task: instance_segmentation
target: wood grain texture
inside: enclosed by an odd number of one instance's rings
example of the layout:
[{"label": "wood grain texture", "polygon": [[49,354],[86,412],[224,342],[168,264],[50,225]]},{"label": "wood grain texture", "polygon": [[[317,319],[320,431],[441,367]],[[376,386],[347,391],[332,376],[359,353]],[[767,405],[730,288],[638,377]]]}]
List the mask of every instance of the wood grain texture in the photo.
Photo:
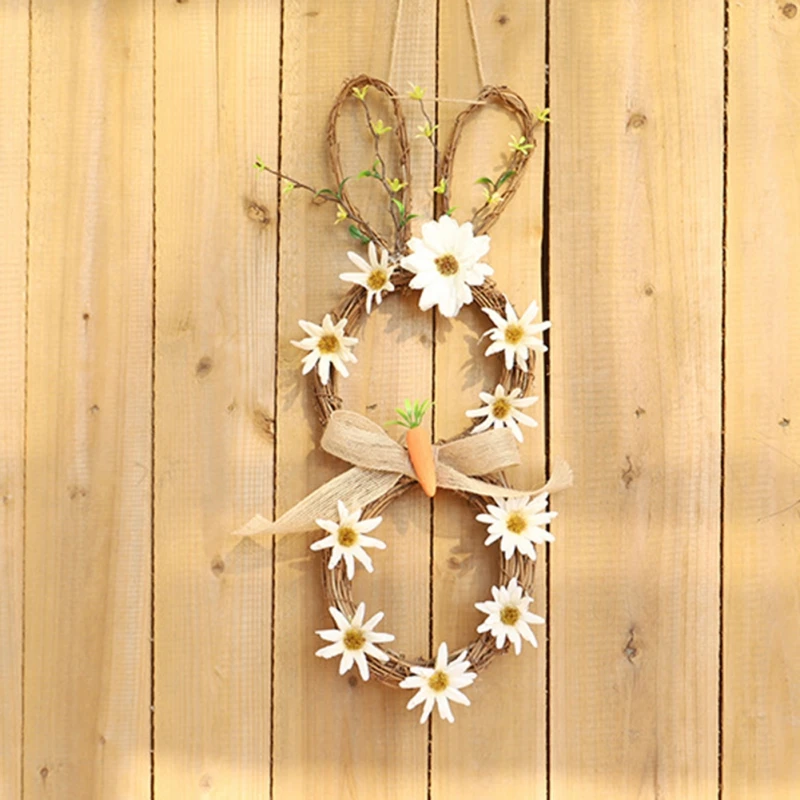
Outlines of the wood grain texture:
[{"label": "wood grain texture", "polygon": [[[545,670],[546,634],[541,627],[536,632],[541,646],[535,651],[527,645],[521,656],[504,655],[467,691],[472,703],[470,708],[454,706],[455,726],[437,719],[433,729],[432,796],[438,799],[461,797],[501,798],[514,795],[529,798],[544,798],[546,782]],[[487,526],[475,521],[475,512],[464,500],[445,494],[437,495],[435,509],[434,611],[434,644],[446,639],[452,650],[476,638],[475,629],[486,617],[474,608],[474,602],[491,599],[490,587],[498,584],[499,546],[483,547]],[[437,318],[436,359],[436,437],[453,437],[470,425],[465,410],[482,406],[477,393],[495,389],[502,365],[502,356],[483,356],[488,343],[477,340],[493,323],[476,307],[467,307],[453,321]],[[504,2],[473,2],[486,83],[507,85],[521,94],[531,108],[544,106],[544,2]],[[544,157],[544,131],[540,131],[539,146],[531,155],[521,188],[490,233],[492,246],[486,261],[495,269],[494,278],[521,314],[532,300],[542,301],[540,268]],[[463,223],[483,201],[483,189],[474,182],[483,175],[498,178],[508,155],[510,135],[520,135],[513,117],[491,107],[482,112],[466,130],[456,158],[451,203],[458,207],[454,217]],[[439,95],[446,98],[471,98],[480,88],[468,21],[462,4],[444,3],[440,16]],[[538,356],[533,394],[541,398],[531,411],[541,426],[525,430],[521,467],[508,472],[516,486],[541,485],[544,469],[544,431],[543,360]],[[533,610],[546,616],[544,583],[546,558],[541,547]],[[446,102],[440,106],[440,120],[446,137],[463,104]]]},{"label": "wood grain texture", "polygon": [[800,275],[796,266],[800,237],[796,217],[800,194],[800,160],[796,132],[800,94],[800,17],[794,4],[746,2],[732,5],[730,10],[725,403],[726,434],[725,443],[723,734],[723,785],[725,798],[791,797],[800,787],[800,616],[800,514],[800,324],[796,315],[800,302]]},{"label": "wood grain texture", "polygon": [[0,427],[0,591],[0,749],[0,797],[15,798],[21,793],[23,564],[26,308],[26,250],[28,119],[28,38],[29,18],[27,2],[12,2],[0,16],[0,41],[5,42],[0,54],[0,71],[5,85],[0,112],[0,216],[4,230],[0,238],[0,415],[3,421]]},{"label": "wood grain texture", "polygon": [[557,498],[559,541],[551,550],[551,788],[554,797],[708,797],[716,794],[719,550],[722,140],[723,120],[723,2],[653,5],[611,1],[600,4],[554,4],[551,10],[551,317],[552,451],[562,453],[575,469],[576,487]]},{"label": "wood grain texture", "polygon": [[32,27],[28,396],[26,468],[24,794],[27,799],[148,797],[150,781],[150,529],[152,248],[152,7],[148,1],[106,5],[33,2]]},{"label": "wood grain texture", "polygon": [[177,3],[164,0],[156,6],[156,216],[157,292],[155,563],[155,796],[160,797],[264,797],[269,796],[271,543],[233,545],[227,533],[272,502],[276,222],[274,212],[274,183],[263,180],[253,167],[256,156],[273,158],[277,148],[280,9],[276,3]]},{"label": "wood grain texture", "polygon": [[[355,676],[339,677],[336,662],[313,658],[321,642],[313,631],[334,627],[320,592],[320,556],[308,550],[314,535],[285,536],[277,542],[275,644],[274,745],[274,797],[413,798],[425,796],[427,777],[427,732],[404,707],[409,696]],[[344,78],[364,73],[390,80],[402,92],[408,79],[431,87],[434,83],[435,26],[416,22],[435,18],[433,2],[404,2],[401,35],[389,76],[396,7],[394,3],[363,4],[354,14],[352,4],[341,0],[324,3],[308,1],[285,4],[282,157],[283,170],[322,187],[331,182],[324,137],[327,114]],[[298,318],[318,322],[338,301],[347,286],[337,276],[352,269],[345,252],[361,249],[342,225],[334,227],[335,207],[310,204],[308,196],[296,191],[282,202],[279,304],[279,350],[277,428],[277,513],[281,513],[342,468],[343,464],[318,450],[320,432],[309,381],[300,377],[301,352],[289,343],[299,335]],[[375,573],[356,575],[355,598],[365,601],[368,616],[382,609],[386,615],[380,629],[395,633],[397,649],[409,655],[428,653],[429,504],[417,489],[389,507],[376,534],[389,548],[374,555]],[[389,296],[370,318],[355,352],[359,361],[339,387],[346,406],[382,423],[406,397],[431,397],[431,323],[416,308],[414,297]],[[355,100],[342,113],[341,139],[344,168],[350,175],[370,166],[375,157]],[[423,141],[414,142],[414,180],[427,187],[433,169]],[[376,209],[378,198],[362,183],[353,189],[362,208]],[[429,213],[417,193],[415,211]],[[374,209],[368,213],[373,222],[386,219]]]}]

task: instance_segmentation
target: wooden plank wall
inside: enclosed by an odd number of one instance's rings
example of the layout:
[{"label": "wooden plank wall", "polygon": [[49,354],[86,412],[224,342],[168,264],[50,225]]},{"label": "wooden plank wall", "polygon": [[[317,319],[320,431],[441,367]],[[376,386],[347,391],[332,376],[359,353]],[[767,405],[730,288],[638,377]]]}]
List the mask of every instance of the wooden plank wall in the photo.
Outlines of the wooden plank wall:
[{"label": "wooden plank wall", "polygon": [[[800,792],[800,452],[798,270],[800,11],[782,0],[569,3],[561,0],[409,0],[355,4],[339,0],[10,0],[0,6],[0,412],[0,798],[490,798],[793,798]],[[538,428],[527,435],[516,483],[538,483],[555,454],[572,462],[577,485],[556,500],[555,542],[538,560],[534,609],[549,619],[538,649],[500,659],[473,688],[453,727],[436,718],[423,727],[404,707],[409,695],[338,676],[335,664],[314,658],[315,630],[330,626],[308,535],[234,542],[226,534],[256,513],[280,513],[341,468],[318,448],[319,430],[309,385],[299,378],[298,319],[317,320],[341,295],[345,251],[357,247],[331,210],[252,168],[257,156],[319,186],[331,183],[323,134],[328,112],[343,79],[366,71],[403,90],[411,80],[444,98],[437,115],[444,136],[481,74],[553,112],[519,194],[494,230],[490,262],[517,308],[537,298],[553,321],[548,358],[537,360]],[[464,502],[409,493],[387,511],[374,577],[355,582],[370,614],[381,609],[401,651],[426,654],[441,641],[466,641],[480,618],[473,606],[495,581],[495,560]],[[405,396],[434,397],[436,437],[452,436],[493,376],[473,367],[484,322],[472,308],[452,322],[417,313],[413,297],[389,297],[364,330],[352,378],[341,387],[345,404],[382,423]],[[480,197],[474,178],[497,170],[511,130],[504,115],[488,111],[467,129],[455,168],[454,204],[468,210]],[[414,210],[430,215],[434,159],[426,141],[412,138]],[[340,126],[346,172],[369,167],[370,147],[348,109]],[[409,104],[410,133],[421,122]]]}]

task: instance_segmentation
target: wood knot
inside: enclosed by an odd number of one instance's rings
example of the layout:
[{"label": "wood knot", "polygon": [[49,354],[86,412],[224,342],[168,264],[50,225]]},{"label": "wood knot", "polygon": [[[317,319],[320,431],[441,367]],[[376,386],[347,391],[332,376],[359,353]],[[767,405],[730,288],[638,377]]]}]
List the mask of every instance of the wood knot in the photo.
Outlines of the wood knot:
[{"label": "wood knot", "polygon": [[623,650],[623,653],[628,661],[632,664],[635,664],[637,658],[640,654],[640,647],[637,646],[635,626],[631,626],[628,632],[628,639]]},{"label": "wood knot", "polygon": [[257,407],[253,411],[253,421],[257,430],[262,434],[270,438],[274,437],[275,431],[275,421],[264,409]]},{"label": "wood knot", "polygon": [[630,115],[630,116],[626,124],[626,130],[637,130],[642,128],[646,124],[647,120],[645,115],[637,112]]},{"label": "wood knot", "polygon": [[626,489],[629,489],[634,480],[639,477],[641,471],[640,468],[634,465],[630,456],[626,454],[625,459],[626,457],[627,466],[622,471],[621,476]]},{"label": "wood knot", "polygon": [[268,209],[264,206],[252,200],[247,207],[247,215],[249,219],[263,226],[267,226],[270,223],[271,219]]},{"label": "wood knot", "polygon": [[201,379],[206,377],[210,373],[213,368],[213,360],[208,356],[203,356],[197,363],[195,370],[195,376]]},{"label": "wood knot", "polygon": [[506,14],[505,15],[504,13],[499,15],[497,19],[497,23],[502,26],[504,26],[510,21],[510,17]]},{"label": "wood knot", "polygon": [[211,571],[216,577],[220,577],[224,572],[225,568],[225,564],[223,560],[218,556],[212,560],[211,565]]},{"label": "wood knot", "polygon": [[785,428],[789,426],[791,421],[789,418],[784,417],[779,421],[778,425]]},{"label": "wood knot", "polygon": [[47,766],[43,766],[39,771],[40,776],[44,780],[46,780],[49,774],[49,770]]},{"label": "wood knot", "polygon": [[640,406],[639,406],[635,409],[634,413],[637,418],[639,418],[642,416],[646,414],[646,410]]},{"label": "wood knot", "polygon": [[787,3],[783,5],[781,10],[784,16],[788,19],[793,19],[797,14],[798,9],[796,4],[792,3]]}]

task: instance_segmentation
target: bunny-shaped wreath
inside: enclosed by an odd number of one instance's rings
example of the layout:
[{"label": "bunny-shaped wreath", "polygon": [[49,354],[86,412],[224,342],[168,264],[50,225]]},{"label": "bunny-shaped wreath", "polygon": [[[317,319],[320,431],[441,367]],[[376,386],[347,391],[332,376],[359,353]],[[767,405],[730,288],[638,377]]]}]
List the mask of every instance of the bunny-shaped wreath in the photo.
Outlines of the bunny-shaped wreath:
[{"label": "bunny-shaped wreath", "polygon": [[[422,225],[422,238],[411,237],[411,212],[406,192],[411,181],[407,132],[400,98],[386,82],[362,75],[345,83],[331,111],[327,135],[337,190],[317,190],[258,163],[256,165],[287,180],[284,192],[296,187],[312,190],[317,198],[337,204],[337,219],[350,221],[350,234],[368,245],[369,262],[353,252],[348,256],[361,271],[340,276],[354,285],[320,324],[300,322],[307,338],[292,343],[304,350],[303,373],[312,373],[323,434],[320,446],[353,466],[315,491],[272,523],[259,515],[236,532],[236,536],[301,532],[321,527],[328,535],[311,546],[324,552],[323,585],[337,629],[317,632],[330,644],[316,652],[323,657],[341,656],[340,673],[356,664],[364,680],[371,676],[391,686],[418,690],[407,707],[424,703],[423,722],[436,704],[441,717],[453,721],[448,702],[469,703],[462,691],[495,657],[513,645],[518,654],[523,638],[536,644],[528,624],[544,621],[529,611],[536,555],[535,544],[554,540],[544,527],[556,514],[546,511],[548,495],[571,484],[570,467],[558,461],[547,484],[533,491],[510,488],[501,470],[520,461],[515,440],[523,440],[518,423],[535,424],[520,410],[536,400],[525,397],[531,385],[535,351],[547,349],[536,336],[550,323],[532,323],[537,310],[535,301],[521,317],[491,279],[492,269],[481,260],[489,250],[488,231],[517,189],[534,143],[534,132],[546,119],[546,111],[534,117],[518,94],[505,87],[488,86],[456,120],[448,147],[437,165],[436,218]],[[363,547],[386,547],[383,542],[370,536],[390,503],[418,483],[430,497],[438,486],[461,494],[478,510],[478,519],[489,524],[488,543],[501,539],[499,586],[493,588],[494,600],[475,605],[487,615],[474,641],[451,654],[443,642],[435,659],[407,659],[399,653],[381,646],[395,637],[374,631],[383,614],[364,622],[365,608],[353,600],[352,585],[356,559],[372,572],[372,564]],[[454,439],[431,446],[420,425],[428,404],[407,404],[399,411],[407,431],[405,449],[369,418],[344,409],[336,391],[337,372],[346,377],[357,333],[375,304],[391,292],[420,290],[419,307],[424,311],[436,306],[444,316],[455,316],[464,304],[476,302],[493,322],[487,355],[502,353],[505,364],[495,394],[481,393],[486,406],[469,414],[485,420]],[[520,137],[512,137],[509,163],[498,179],[483,178],[486,201],[466,224],[457,224],[448,207],[451,173],[458,143],[467,121],[487,103],[495,103],[513,114],[520,126]],[[390,238],[373,229],[351,199],[342,169],[336,129],[343,105],[354,100],[361,104],[375,146],[374,166],[357,177],[375,179],[385,188],[395,233]],[[381,137],[392,129],[373,117],[365,97],[370,88],[386,96],[395,115],[400,175],[390,179],[381,150]],[[419,131],[434,144],[436,128],[423,103],[423,91],[415,85],[409,96],[420,104],[426,123]]]}]

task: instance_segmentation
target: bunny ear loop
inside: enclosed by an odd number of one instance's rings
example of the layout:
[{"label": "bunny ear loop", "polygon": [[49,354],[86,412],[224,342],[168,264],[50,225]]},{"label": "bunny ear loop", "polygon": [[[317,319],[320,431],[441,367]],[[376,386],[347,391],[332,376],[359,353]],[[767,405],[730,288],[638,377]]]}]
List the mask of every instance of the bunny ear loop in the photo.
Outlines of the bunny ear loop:
[{"label": "bunny ear loop", "polygon": [[[446,212],[450,205],[450,190],[453,165],[460,140],[465,127],[470,120],[490,103],[499,106],[512,114],[518,122],[523,140],[531,145],[535,145],[534,132],[542,123],[532,115],[522,97],[512,90],[504,86],[485,86],[475,101],[457,116],[448,146],[443,156],[438,180],[444,179],[445,192],[436,196],[435,209],[437,218]],[[525,168],[531,157],[526,149],[514,150],[506,169],[510,174],[509,178],[503,182],[503,189],[500,193],[500,202],[491,203],[487,202],[477,210],[473,218],[474,231],[476,235],[486,233],[494,224],[501,215],[518,189]]]},{"label": "bunny ear loop", "polygon": [[398,95],[389,84],[379,79],[362,74],[345,82],[336,99],[330,113],[326,133],[332,170],[339,189],[341,203],[361,234],[390,252],[402,252],[411,234],[410,225],[397,226],[394,235],[394,241],[390,241],[370,225],[349,194],[346,183],[348,179],[344,174],[337,132],[338,119],[345,103],[354,101],[362,103],[367,119],[367,124],[376,141],[376,160],[379,160],[377,145],[380,134],[375,131],[380,120],[373,119],[365,97],[366,88],[371,88],[385,96],[389,101],[395,120],[393,131],[399,152],[397,159],[400,173],[398,177],[403,185],[397,192],[393,192],[394,214],[400,209],[407,215],[411,179],[410,152],[404,112]]},{"label": "bunny ear loop", "polygon": [[[365,237],[391,252],[401,253],[412,233],[409,225],[396,226],[393,241],[376,230],[366,219],[349,194],[342,164],[337,129],[340,114],[345,103],[355,101],[363,103],[368,125],[376,139],[376,155],[377,147],[376,121],[372,119],[365,95],[367,88],[372,88],[386,97],[389,102],[396,122],[394,129],[399,150],[398,161],[401,181],[404,185],[394,194],[397,208],[409,213],[408,199],[411,182],[410,151],[405,118],[399,94],[385,81],[363,74],[345,82],[333,105],[328,119],[327,136],[332,170],[338,186],[342,205],[358,231]],[[435,218],[440,217],[450,207],[450,191],[453,166],[460,139],[468,122],[491,102],[512,114],[518,122],[522,141],[535,145],[534,131],[543,123],[532,114],[521,96],[506,86],[485,86],[474,102],[458,115],[436,176],[437,183],[444,179],[445,191],[435,197]],[[501,215],[518,188],[525,168],[530,159],[528,149],[514,149],[507,166],[508,178],[504,181],[500,197],[501,202],[486,203],[477,210],[473,218],[474,231],[476,235],[487,232]]]}]

